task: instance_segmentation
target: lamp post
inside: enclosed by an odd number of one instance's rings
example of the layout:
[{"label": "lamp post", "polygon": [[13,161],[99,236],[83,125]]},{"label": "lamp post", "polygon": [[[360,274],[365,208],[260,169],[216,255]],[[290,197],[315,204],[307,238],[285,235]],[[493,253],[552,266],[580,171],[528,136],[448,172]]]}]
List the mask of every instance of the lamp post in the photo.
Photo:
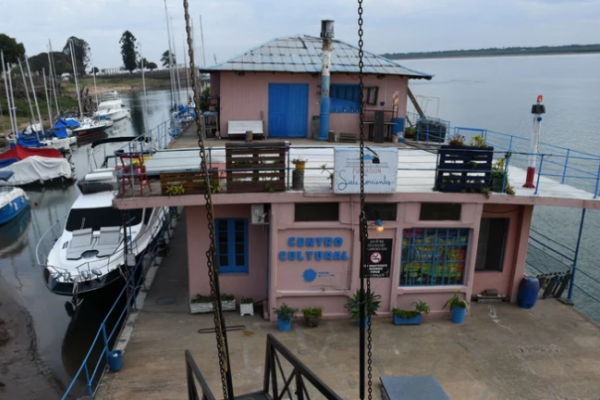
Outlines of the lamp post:
[{"label": "lamp post", "polygon": [[542,103],[543,99],[543,95],[538,95],[536,104],[532,105],[533,123],[533,138],[531,142],[530,153],[528,161],[526,180],[525,184],[522,186],[525,188],[535,188],[534,181],[537,153],[538,153],[540,133],[541,129],[542,116],[545,112],[545,107]]}]

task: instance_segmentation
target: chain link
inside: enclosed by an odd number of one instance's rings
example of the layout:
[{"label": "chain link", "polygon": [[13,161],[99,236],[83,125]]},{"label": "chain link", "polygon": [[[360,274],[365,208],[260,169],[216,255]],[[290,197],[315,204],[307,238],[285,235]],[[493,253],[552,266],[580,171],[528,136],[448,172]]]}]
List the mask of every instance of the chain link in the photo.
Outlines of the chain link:
[{"label": "chain link", "polygon": [[[360,128],[360,208],[361,212],[360,219],[362,233],[360,242],[361,248],[361,268],[365,269],[365,263],[366,247],[368,240],[368,230],[367,219],[365,214],[364,161],[364,103],[363,99],[364,95],[364,75],[363,71],[364,65],[363,56],[364,58],[363,44],[363,0],[358,0],[358,31],[359,39],[358,43],[359,51],[359,98],[361,109],[359,130]],[[367,271],[363,271],[363,275],[366,279],[367,288],[365,296],[365,300],[367,305],[367,368],[368,399],[372,400],[372,335],[371,318],[368,317],[371,313],[371,304],[369,300],[372,296],[371,291],[371,283],[370,276]]]},{"label": "chain link", "polygon": [[193,46],[193,39],[191,34],[190,19],[188,7],[188,0],[183,0],[187,39],[189,60],[193,94],[195,105],[198,145],[200,149],[200,167],[204,180],[204,184],[205,190],[204,194],[209,236],[209,248],[206,253],[209,281],[213,300],[214,314],[213,312],[219,363],[224,399],[228,399],[233,398],[233,393],[228,393],[227,373],[229,369],[229,355],[226,336],[222,319],[223,316],[221,307],[220,296],[220,289],[218,279],[218,265],[215,261],[216,255],[214,217],[211,188],[211,179],[206,162],[206,153],[202,131],[203,120],[202,120],[200,107],[201,101],[198,85],[198,79],[196,75]]}]

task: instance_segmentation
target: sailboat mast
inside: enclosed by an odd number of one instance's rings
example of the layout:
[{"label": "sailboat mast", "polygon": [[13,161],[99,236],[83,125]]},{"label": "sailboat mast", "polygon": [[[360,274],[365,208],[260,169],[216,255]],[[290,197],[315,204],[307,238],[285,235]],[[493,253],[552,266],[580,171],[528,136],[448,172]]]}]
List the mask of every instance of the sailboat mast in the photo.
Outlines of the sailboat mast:
[{"label": "sailboat mast", "polygon": [[34,84],[27,56],[25,54],[25,61],[28,73],[31,86],[34,100],[37,113],[40,125],[40,130],[41,128],[42,135],[44,135],[43,121],[41,117],[41,113],[40,111]]},{"label": "sailboat mast", "polygon": [[54,62],[54,57],[52,54],[52,47],[50,39],[49,40],[49,61],[51,72],[51,78],[54,98],[57,112],[57,115],[60,116],[60,104],[57,97],[57,85],[58,85],[56,69]]},{"label": "sailboat mast", "polygon": [[[178,104],[180,105],[182,104],[181,99],[181,85],[179,69],[179,68],[176,62],[175,64],[176,82]],[[174,58],[177,60],[177,56],[175,43],[173,39]]]},{"label": "sailboat mast", "polygon": [[142,51],[142,46],[140,42],[139,46],[140,50],[140,58],[142,73],[143,92],[144,96],[144,112],[145,128],[147,128],[147,120],[146,122],[147,114],[147,97],[145,79],[145,65],[143,56]]},{"label": "sailboat mast", "polygon": [[26,95],[28,104],[30,111],[30,124],[33,124],[35,119],[34,115],[33,108],[30,98],[27,85],[26,80],[20,59],[18,59],[18,63],[23,82],[24,88]]},{"label": "sailboat mast", "polygon": [[12,104],[12,109],[14,128],[13,126],[14,132],[16,135],[18,132],[18,126],[16,112],[16,106],[14,100],[14,95],[11,76],[10,71],[8,64],[7,63],[8,75],[8,80],[10,92],[10,101]]},{"label": "sailboat mast", "polygon": [[168,41],[169,59],[169,63],[171,86],[171,104],[173,105],[175,104],[174,91],[175,93],[173,66],[173,54],[171,44],[171,40],[170,25],[167,5],[167,1],[164,0],[165,11],[165,15],[167,27]]},{"label": "sailboat mast", "polygon": [[74,47],[72,42],[71,40],[70,45],[71,54],[73,69],[75,82],[77,94],[78,104],[80,116],[80,119],[83,119],[83,112],[82,108],[80,95],[78,83],[77,72],[74,54]]},{"label": "sailboat mast", "polygon": [[201,44],[202,46],[203,62],[203,66],[206,66],[206,61],[205,50],[203,34],[202,16],[200,14],[199,18],[200,22]]},{"label": "sailboat mast", "polygon": [[[7,105],[9,116],[10,128],[14,133],[13,117],[11,109],[11,103],[9,93],[7,78],[6,66],[4,62],[4,56],[3,51],[0,51],[0,60],[2,64],[2,67],[4,82],[5,89],[7,101]],[[3,126],[3,131],[4,129],[4,124]],[[10,69],[9,72],[10,74]]]},{"label": "sailboat mast", "polygon": [[50,97],[48,91],[47,83],[46,81],[45,68],[43,68],[42,71],[43,81],[44,85],[44,89],[48,110],[48,118],[50,125],[50,129],[52,128],[53,122],[51,107]]},{"label": "sailboat mast", "polygon": [[184,69],[185,69],[184,73],[186,77],[186,104],[188,104],[190,99],[189,92],[190,83],[189,80],[189,75],[187,72],[187,62],[185,48],[185,39],[183,39],[183,49],[184,65]]},{"label": "sailboat mast", "polygon": [[96,103],[96,107],[98,107],[99,103],[97,88],[96,81],[96,66],[94,65],[93,58],[91,62],[93,66],[92,68],[93,68],[92,72],[93,72],[94,91]]}]

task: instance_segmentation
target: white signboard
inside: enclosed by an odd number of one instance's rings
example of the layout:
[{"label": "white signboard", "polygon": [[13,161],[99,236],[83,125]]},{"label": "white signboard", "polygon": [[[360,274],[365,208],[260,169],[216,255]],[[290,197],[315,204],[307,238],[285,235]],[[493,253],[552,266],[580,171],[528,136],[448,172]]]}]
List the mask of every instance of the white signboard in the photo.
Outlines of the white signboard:
[{"label": "white signboard", "polygon": [[[365,193],[395,193],[397,189],[398,157],[398,148],[372,148],[372,152],[365,148],[364,151],[365,160],[364,164],[365,176]],[[333,191],[337,194],[355,194],[360,192],[360,152],[358,148],[335,148],[334,178]],[[379,163],[375,163],[376,159],[379,159]]]}]

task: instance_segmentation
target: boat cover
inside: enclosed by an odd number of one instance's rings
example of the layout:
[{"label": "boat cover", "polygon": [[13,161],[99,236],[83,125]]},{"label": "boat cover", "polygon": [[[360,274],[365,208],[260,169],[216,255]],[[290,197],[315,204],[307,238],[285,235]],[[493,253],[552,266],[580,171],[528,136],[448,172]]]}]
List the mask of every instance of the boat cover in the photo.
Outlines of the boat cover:
[{"label": "boat cover", "polygon": [[7,160],[0,159],[0,169],[8,166],[14,163],[19,161],[18,159],[14,158],[12,159],[5,159]]},{"label": "boat cover", "polygon": [[14,174],[14,172],[12,171],[6,171],[0,170],[0,181],[8,181]]},{"label": "boat cover", "polygon": [[52,128],[51,133],[53,135],[60,139],[63,139],[68,137],[68,134],[65,126],[57,127],[56,126]]},{"label": "boat cover", "polygon": [[23,160],[28,157],[35,156],[45,157],[50,158],[63,158],[61,154],[58,150],[50,148],[28,148],[21,146],[17,145],[5,152],[0,154],[0,160],[13,159]]},{"label": "boat cover", "polygon": [[13,172],[14,174],[7,182],[0,182],[0,186],[5,185],[14,185],[16,186],[29,184],[41,181],[46,181],[58,178],[65,178],[69,179],[74,176],[69,163],[65,158],[54,158],[35,156],[30,156],[1,169],[0,172]]},{"label": "boat cover", "polygon": [[58,120],[53,127],[53,129],[56,128],[64,127],[69,128],[76,128],[80,126],[80,124],[76,121],[72,119],[67,119],[59,118]]}]

